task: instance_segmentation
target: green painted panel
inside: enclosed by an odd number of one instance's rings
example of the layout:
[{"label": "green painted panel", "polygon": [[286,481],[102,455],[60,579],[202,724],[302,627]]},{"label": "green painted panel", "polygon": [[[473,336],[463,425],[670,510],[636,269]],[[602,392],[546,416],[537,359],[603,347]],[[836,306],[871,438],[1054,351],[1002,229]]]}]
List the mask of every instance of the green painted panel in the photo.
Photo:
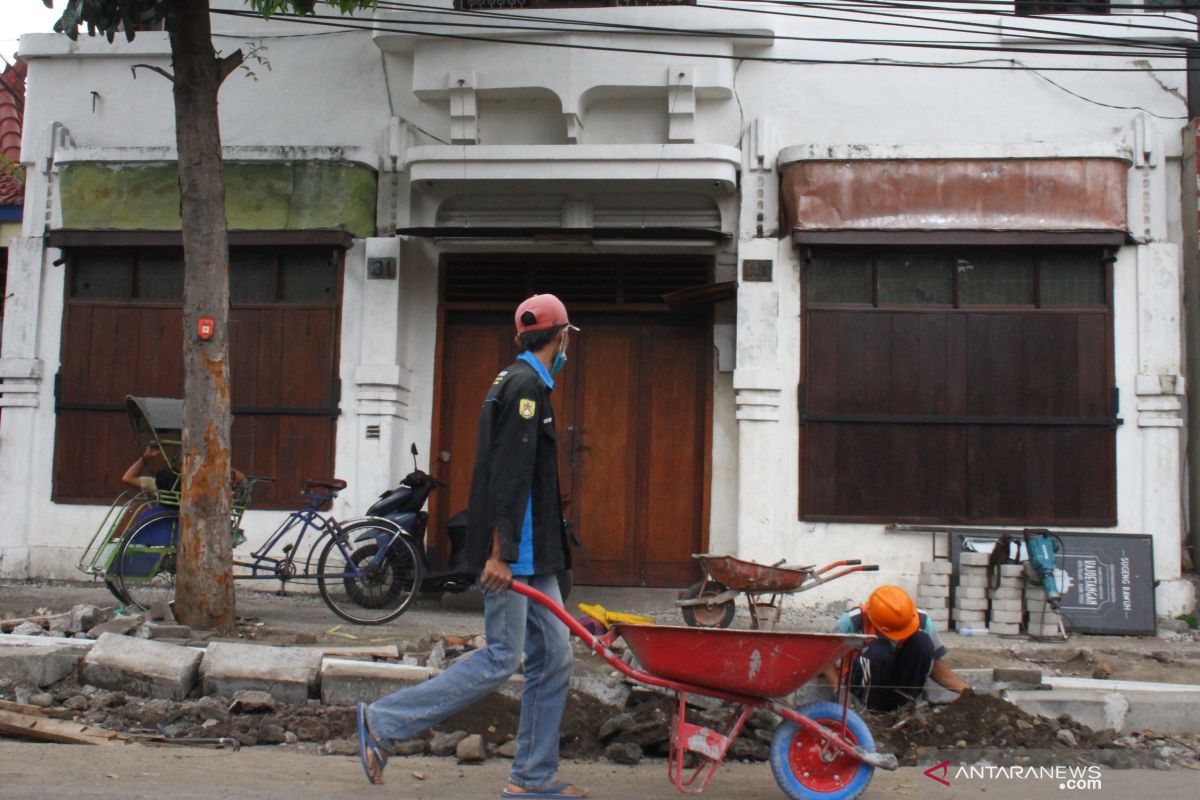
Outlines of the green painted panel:
[{"label": "green painted panel", "polygon": [[[342,229],[360,237],[373,235],[375,229],[376,173],[367,166],[350,162],[311,161],[307,162],[249,162],[225,164],[227,211],[230,230],[293,230]],[[120,164],[72,162],[61,166],[59,182],[64,228],[108,230],[176,230],[180,229],[178,181],[175,164]]]}]

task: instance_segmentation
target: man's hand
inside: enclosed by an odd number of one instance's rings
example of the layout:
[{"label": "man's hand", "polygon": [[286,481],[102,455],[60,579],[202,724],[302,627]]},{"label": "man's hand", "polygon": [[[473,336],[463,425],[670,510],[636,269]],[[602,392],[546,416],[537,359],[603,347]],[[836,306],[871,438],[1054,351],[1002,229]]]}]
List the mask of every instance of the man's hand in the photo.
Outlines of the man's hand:
[{"label": "man's hand", "polygon": [[508,563],[496,557],[491,557],[486,562],[479,581],[485,590],[496,593],[503,593],[511,586],[513,579],[511,569]]}]

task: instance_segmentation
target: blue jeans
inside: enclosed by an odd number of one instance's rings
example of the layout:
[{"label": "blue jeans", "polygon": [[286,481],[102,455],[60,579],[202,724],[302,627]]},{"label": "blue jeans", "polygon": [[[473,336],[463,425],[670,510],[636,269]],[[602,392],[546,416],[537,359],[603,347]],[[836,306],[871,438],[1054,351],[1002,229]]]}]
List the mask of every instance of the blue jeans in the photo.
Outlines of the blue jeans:
[{"label": "blue jeans", "polygon": [[[518,734],[518,746],[510,776],[512,784],[527,789],[552,785],[558,768],[560,730],[573,662],[568,628],[543,606],[512,591],[497,594],[485,591],[485,626],[487,647],[456,663],[432,679],[381,698],[367,708],[367,721],[371,734],[383,745],[414,737],[492,692],[516,671],[525,652],[524,683]],[[516,577],[561,604],[558,584],[555,575]]]}]

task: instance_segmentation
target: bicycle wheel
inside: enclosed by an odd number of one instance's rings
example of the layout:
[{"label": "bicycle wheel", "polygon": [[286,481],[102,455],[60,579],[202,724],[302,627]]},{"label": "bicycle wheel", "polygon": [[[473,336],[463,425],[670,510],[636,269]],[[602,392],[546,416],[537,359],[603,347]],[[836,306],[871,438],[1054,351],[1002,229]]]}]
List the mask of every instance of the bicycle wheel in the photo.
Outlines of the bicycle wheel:
[{"label": "bicycle wheel", "polygon": [[[422,574],[421,561],[414,542],[407,535],[396,535],[396,529],[369,520],[344,524],[340,534],[329,538],[318,560],[317,583],[322,598],[335,614],[348,621],[360,624],[381,624],[396,618],[406,610],[419,590]],[[383,558],[377,558],[381,547],[386,549]]]},{"label": "bicycle wheel", "polygon": [[116,558],[115,593],[120,592],[128,603],[148,610],[152,603],[159,600],[169,602],[174,600],[176,581],[176,549],[179,527],[178,512],[169,512],[151,517],[137,525],[122,539]]}]

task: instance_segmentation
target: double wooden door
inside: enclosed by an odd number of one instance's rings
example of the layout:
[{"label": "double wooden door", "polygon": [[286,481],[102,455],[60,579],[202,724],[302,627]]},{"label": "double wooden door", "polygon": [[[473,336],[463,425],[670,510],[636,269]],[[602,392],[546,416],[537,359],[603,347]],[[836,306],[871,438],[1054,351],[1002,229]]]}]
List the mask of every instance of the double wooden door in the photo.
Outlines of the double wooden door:
[{"label": "double wooden door", "polygon": [[[576,582],[605,585],[684,586],[698,574],[690,554],[701,550],[705,525],[711,349],[705,323],[694,319],[668,320],[661,316],[572,316],[583,332],[571,336],[567,364],[557,377],[553,399],[559,442],[559,472],[567,516],[591,560],[588,564],[575,554]],[[434,511],[434,531],[442,531],[445,518],[467,505],[481,403],[495,375],[515,358],[511,315],[446,314],[440,370],[439,423],[435,448],[443,462],[436,468],[451,487],[440,493]]]}]

